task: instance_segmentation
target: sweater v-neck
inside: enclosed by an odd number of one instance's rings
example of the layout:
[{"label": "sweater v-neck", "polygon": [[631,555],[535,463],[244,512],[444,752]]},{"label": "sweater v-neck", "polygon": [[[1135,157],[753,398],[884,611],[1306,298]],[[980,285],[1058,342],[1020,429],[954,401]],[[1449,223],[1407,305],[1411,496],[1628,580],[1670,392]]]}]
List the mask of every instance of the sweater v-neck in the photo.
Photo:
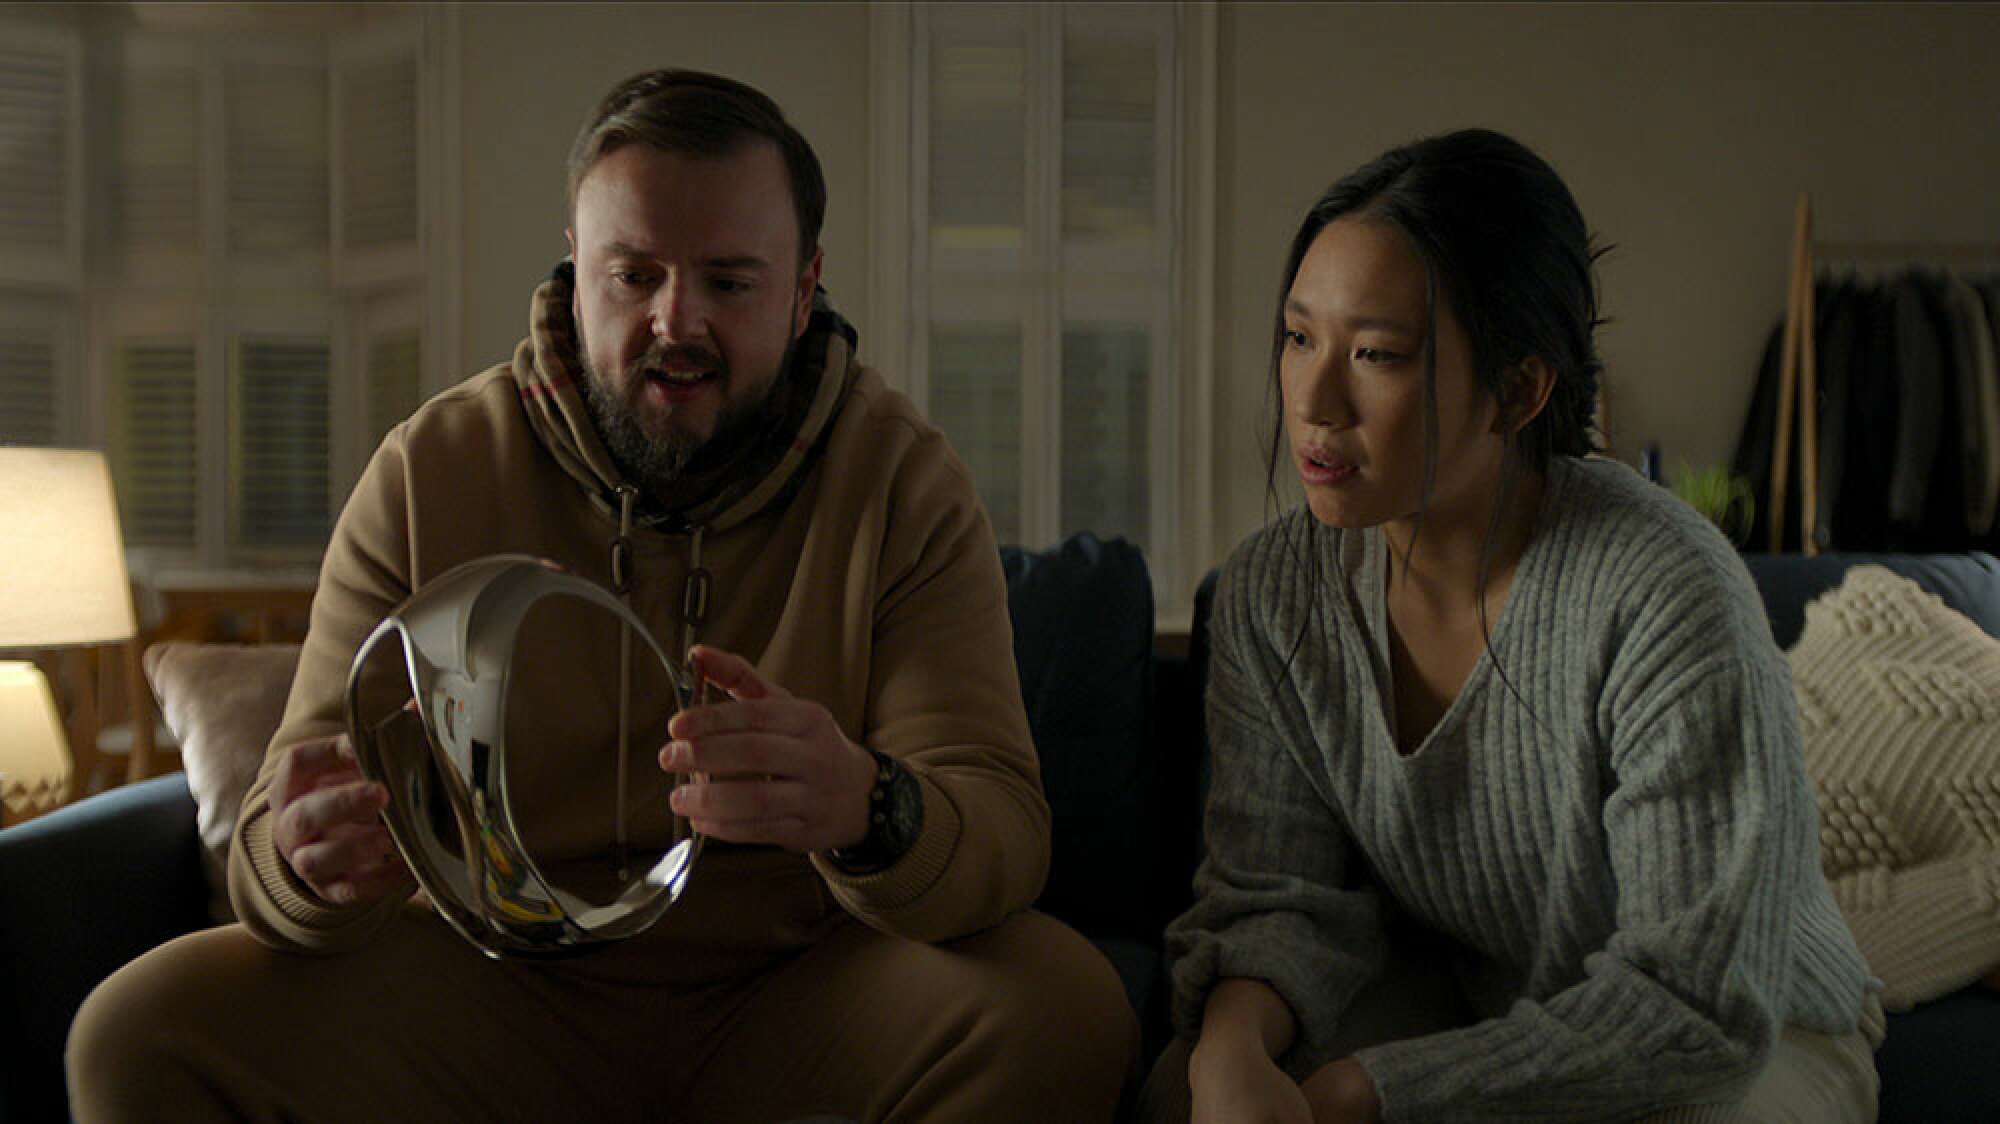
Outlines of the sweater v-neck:
[{"label": "sweater v-neck", "polygon": [[1335,573],[1342,574],[1350,613],[1366,638],[1372,699],[1370,725],[1372,746],[1405,763],[1438,754],[1426,752],[1442,743],[1452,729],[1460,724],[1493,673],[1493,655],[1504,645],[1521,591],[1538,580],[1547,528],[1553,520],[1566,482],[1565,466],[1551,465],[1534,525],[1501,606],[1491,621],[1488,640],[1442,714],[1418,743],[1405,752],[1398,738],[1386,599],[1389,553],[1386,538],[1379,526],[1337,536]]}]

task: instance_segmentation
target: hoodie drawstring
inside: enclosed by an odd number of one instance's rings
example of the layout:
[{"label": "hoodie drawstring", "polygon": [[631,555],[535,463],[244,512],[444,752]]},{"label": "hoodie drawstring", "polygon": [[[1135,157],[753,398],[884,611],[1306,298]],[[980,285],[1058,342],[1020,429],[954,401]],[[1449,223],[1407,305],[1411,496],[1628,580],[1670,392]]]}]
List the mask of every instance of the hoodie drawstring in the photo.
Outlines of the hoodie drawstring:
[{"label": "hoodie drawstring", "polygon": [[[629,876],[629,846],[626,814],[630,753],[631,628],[626,623],[620,628],[617,740],[615,836],[617,878],[623,883]],[[631,533],[637,489],[629,485],[622,485],[616,490],[619,497],[619,532],[611,544],[611,571],[613,590],[629,610],[631,606]]]},{"label": "hoodie drawstring", "polygon": [[[627,823],[627,794],[629,789],[632,633],[629,625],[620,625],[615,835],[617,877],[622,881],[628,879],[630,850]],[[682,606],[682,673],[691,687],[690,704],[699,705],[707,700],[706,681],[698,675],[691,654],[707,614],[712,574],[701,565],[701,549],[705,527],[691,529],[689,570],[684,584]],[[615,489],[619,499],[619,531],[610,546],[610,569],[613,591],[630,610],[632,606],[632,527],[637,488],[622,484]]]}]

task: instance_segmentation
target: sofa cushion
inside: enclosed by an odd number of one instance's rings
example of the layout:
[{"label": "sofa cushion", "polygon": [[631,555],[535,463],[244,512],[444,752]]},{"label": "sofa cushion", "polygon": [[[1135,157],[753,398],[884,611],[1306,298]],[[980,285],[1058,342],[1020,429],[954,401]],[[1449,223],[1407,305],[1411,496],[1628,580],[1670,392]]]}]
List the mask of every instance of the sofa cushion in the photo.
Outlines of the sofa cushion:
[{"label": "sofa cushion", "polygon": [[1877,1067],[1883,1078],[1879,1110],[1881,1124],[1985,1124],[2000,1120],[2000,1088],[1992,1079],[1996,1047],[2000,1047],[2000,993],[1974,988],[1923,1005],[1908,1014],[1890,1014],[1886,1039],[1876,1053]]},{"label": "sofa cushion", "polygon": [[299,656],[299,644],[244,645],[173,642],[153,645],[144,655],[144,667],[168,724],[179,738],[184,769],[197,806],[197,823],[210,883],[209,913],[218,923],[235,919],[228,902],[224,873],[230,840],[243,797],[256,776],[269,742],[277,730]]},{"label": "sofa cushion", "polygon": [[1872,971],[1885,982],[1883,1004],[1894,1011],[1950,993],[2000,967],[2000,642],[1909,579],[1873,565],[1850,568],[1839,588],[1809,605],[1803,634],[1790,655],[1806,763],[1818,791],[1823,866]]}]

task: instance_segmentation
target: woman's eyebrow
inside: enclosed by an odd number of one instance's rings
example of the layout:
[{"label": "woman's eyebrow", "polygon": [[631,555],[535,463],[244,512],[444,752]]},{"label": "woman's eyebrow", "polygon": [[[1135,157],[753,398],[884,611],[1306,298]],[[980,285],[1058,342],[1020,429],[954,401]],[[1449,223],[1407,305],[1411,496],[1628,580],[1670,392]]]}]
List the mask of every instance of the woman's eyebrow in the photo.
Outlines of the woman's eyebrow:
[{"label": "woman's eyebrow", "polygon": [[[1362,314],[1341,318],[1342,325],[1351,330],[1378,330],[1410,336],[1420,334],[1414,325],[1392,317]],[[1294,297],[1288,297],[1283,304],[1284,313],[1310,319],[1316,314],[1311,307]]]}]

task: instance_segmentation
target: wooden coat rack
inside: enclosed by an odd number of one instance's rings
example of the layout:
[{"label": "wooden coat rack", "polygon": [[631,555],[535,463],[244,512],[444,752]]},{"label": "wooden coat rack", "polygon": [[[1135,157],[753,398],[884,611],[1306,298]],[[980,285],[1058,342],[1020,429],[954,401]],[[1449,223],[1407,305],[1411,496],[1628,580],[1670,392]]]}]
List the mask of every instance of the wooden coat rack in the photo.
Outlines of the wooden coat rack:
[{"label": "wooden coat rack", "polygon": [[1790,277],[1780,357],[1779,386],[1767,522],[1769,552],[1782,552],[1795,407],[1800,435],[1800,527],[1802,551],[1809,556],[1817,553],[1818,476],[1817,389],[1814,320],[1814,249],[1810,194],[1802,192],[1797,202]]},{"label": "wooden coat rack", "polygon": [[1886,266],[1934,265],[1955,266],[2000,263],[2000,243],[1966,242],[1816,242],[1810,194],[1802,191],[1797,201],[1787,302],[1782,341],[1772,467],[1769,484],[1767,549],[1774,554],[1783,550],[1784,514],[1790,482],[1792,437],[1796,429],[1799,438],[1800,548],[1807,556],[1820,553],[1818,495],[1818,394],[1815,343],[1815,282],[1819,259]]}]

